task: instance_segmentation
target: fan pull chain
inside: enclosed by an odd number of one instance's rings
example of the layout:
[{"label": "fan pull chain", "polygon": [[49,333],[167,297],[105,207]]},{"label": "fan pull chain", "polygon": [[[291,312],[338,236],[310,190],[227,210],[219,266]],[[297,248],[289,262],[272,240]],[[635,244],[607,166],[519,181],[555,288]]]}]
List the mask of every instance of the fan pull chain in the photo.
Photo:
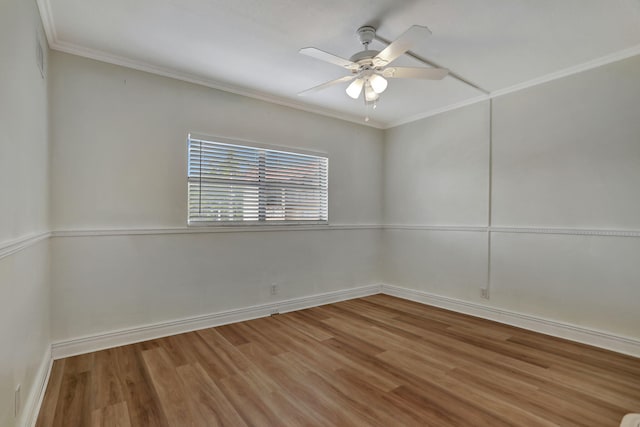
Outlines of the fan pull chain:
[{"label": "fan pull chain", "polygon": [[366,113],[364,121],[367,122],[369,122],[370,118],[369,117],[369,102],[367,102],[366,97],[363,96],[363,98],[365,105],[365,111]]}]

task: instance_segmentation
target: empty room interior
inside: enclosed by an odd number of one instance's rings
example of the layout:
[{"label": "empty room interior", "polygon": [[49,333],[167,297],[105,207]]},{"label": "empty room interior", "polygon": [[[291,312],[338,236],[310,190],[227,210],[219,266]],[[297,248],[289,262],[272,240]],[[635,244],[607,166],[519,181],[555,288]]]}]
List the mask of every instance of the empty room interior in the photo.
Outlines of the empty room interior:
[{"label": "empty room interior", "polygon": [[1,0],[0,15],[0,426],[621,426],[640,427],[640,2],[636,0],[503,1],[423,0],[286,1],[282,0]]}]

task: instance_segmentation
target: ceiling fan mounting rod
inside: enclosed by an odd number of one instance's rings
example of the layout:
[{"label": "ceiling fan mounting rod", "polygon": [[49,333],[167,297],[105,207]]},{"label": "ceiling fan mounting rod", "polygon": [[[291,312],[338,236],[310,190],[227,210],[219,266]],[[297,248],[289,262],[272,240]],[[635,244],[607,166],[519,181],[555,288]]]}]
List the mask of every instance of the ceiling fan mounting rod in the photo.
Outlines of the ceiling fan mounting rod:
[{"label": "ceiling fan mounting rod", "polygon": [[376,29],[371,26],[362,26],[357,30],[357,34],[360,40],[361,44],[363,44],[366,50],[368,50],[368,45],[373,41],[376,36]]}]

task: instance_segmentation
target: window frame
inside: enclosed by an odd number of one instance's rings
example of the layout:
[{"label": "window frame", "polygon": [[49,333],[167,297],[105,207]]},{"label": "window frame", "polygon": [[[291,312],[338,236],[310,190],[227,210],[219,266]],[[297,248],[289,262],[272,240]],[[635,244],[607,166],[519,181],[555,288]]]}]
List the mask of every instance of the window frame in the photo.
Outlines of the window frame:
[{"label": "window frame", "polygon": [[[294,226],[324,226],[329,225],[330,215],[329,210],[329,170],[330,156],[325,152],[299,148],[289,146],[268,144],[252,141],[233,138],[209,135],[190,132],[187,136],[186,141],[187,151],[186,155],[187,159],[187,195],[186,199],[187,211],[187,227],[240,227],[244,228],[253,227],[271,227]],[[327,185],[326,190],[327,220],[254,220],[236,221],[198,220],[192,221],[190,215],[189,186],[190,178],[189,174],[190,168],[190,142],[192,139],[224,144],[228,144],[250,148],[269,150],[293,154],[305,155],[326,158],[326,175]]]}]

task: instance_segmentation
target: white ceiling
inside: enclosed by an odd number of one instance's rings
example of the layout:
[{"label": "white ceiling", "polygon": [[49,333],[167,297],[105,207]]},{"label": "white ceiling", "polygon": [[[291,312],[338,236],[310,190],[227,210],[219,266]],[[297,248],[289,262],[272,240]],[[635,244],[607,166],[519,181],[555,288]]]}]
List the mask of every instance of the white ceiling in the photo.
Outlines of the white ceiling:
[{"label": "white ceiling", "polygon": [[[434,32],[413,50],[416,54],[451,70],[490,92],[499,93],[640,53],[640,0],[231,0],[38,0],[51,48],[201,83],[235,92],[361,122],[365,113],[363,101],[350,99],[344,92],[347,83],[304,97],[296,96],[298,92],[346,74],[344,69],[297,53],[300,48],[312,46],[347,58],[361,49],[354,30],[365,24],[374,25],[384,39],[393,40],[413,24],[426,25]],[[483,93],[450,76],[441,81],[392,80],[370,117],[373,126],[389,127],[478,99]],[[395,62],[400,65],[425,66],[411,58],[404,57]],[[371,47],[380,51],[384,45],[376,42]]]}]

